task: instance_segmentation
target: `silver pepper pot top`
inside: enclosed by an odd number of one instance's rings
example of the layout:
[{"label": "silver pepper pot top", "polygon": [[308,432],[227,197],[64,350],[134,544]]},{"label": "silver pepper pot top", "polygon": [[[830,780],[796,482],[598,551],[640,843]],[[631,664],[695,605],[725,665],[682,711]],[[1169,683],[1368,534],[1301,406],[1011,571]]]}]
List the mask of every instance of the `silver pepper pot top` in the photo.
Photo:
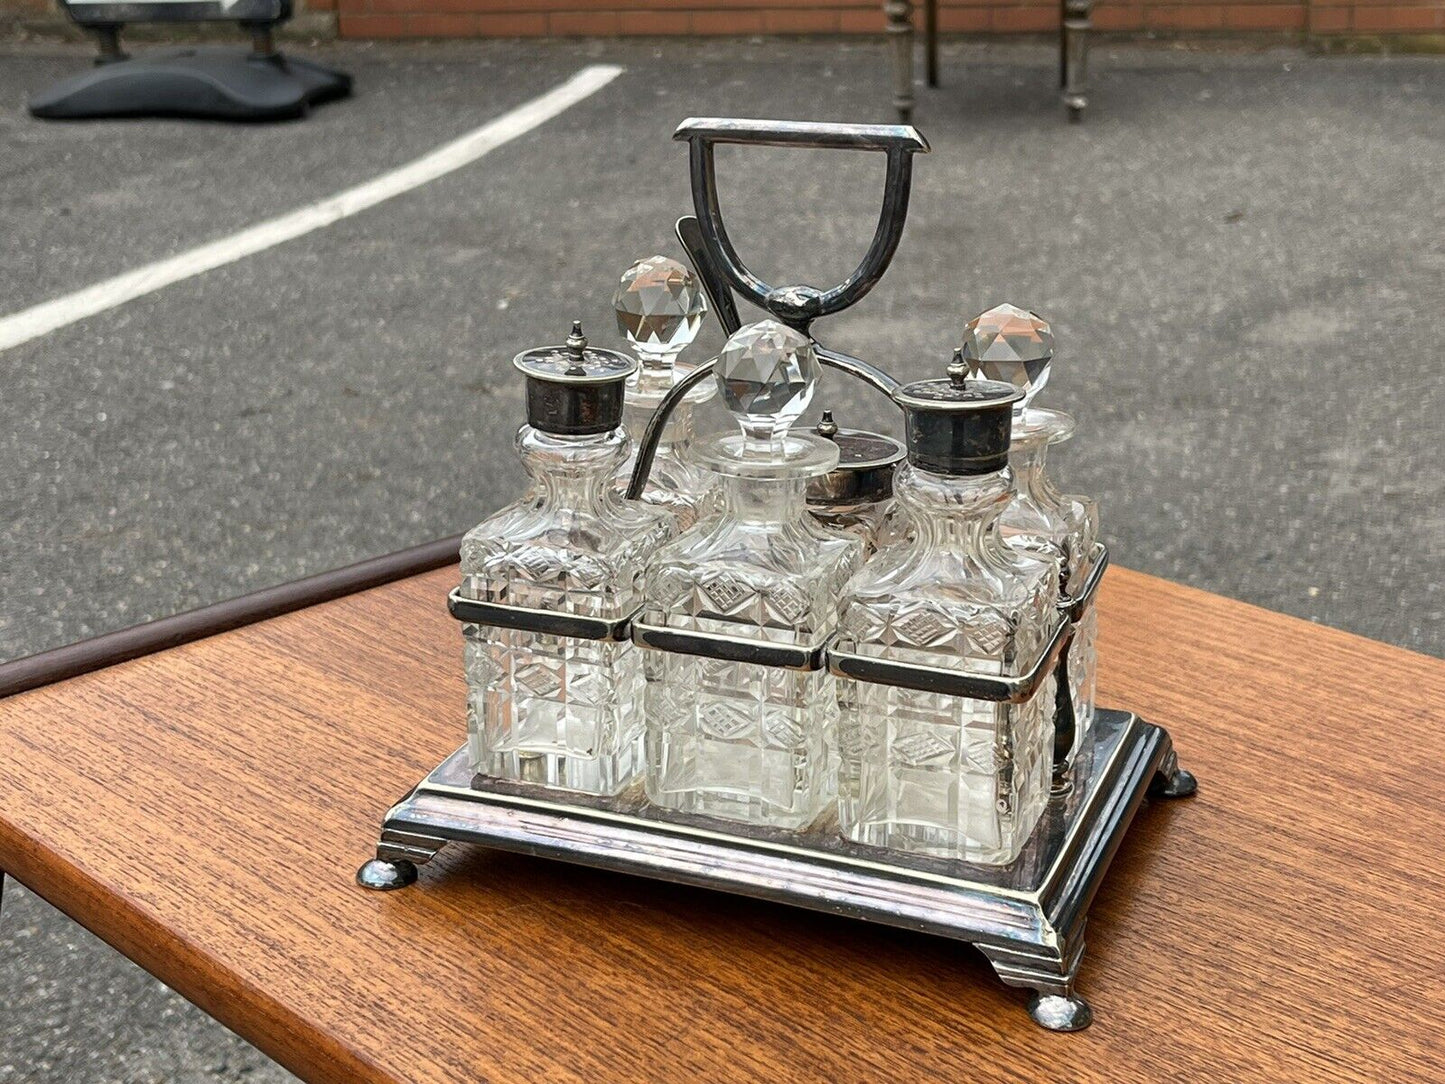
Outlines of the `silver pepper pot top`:
[{"label": "silver pepper pot top", "polygon": [[806,502],[813,507],[845,506],[881,502],[892,497],[894,468],[905,456],[905,447],[893,438],[869,431],[841,428],[836,424],[831,410],[824,410],[814,432],[835,444],[839,452],[839,464],[828,473],[809,479]]},{"label": "silver pepper pot top", "polygon": [[527,419],[529,426],[551,434],[567,436],[598,435],[621,426],[626,380],[638,367],[637,360],[615,351],[589,347],[578,320],[564,345],[535,348],[518,354],[512,363],[526,377]]},{"label": "silver pepper pot top", "polygon": [[904,410],[909,462],[920,469],[939,474],[959,476],[992,473],[1007,467],[1014,406],[1024,398],[1024,391],[1010,383],[992,380],[970,380],[962,352],[956,352],[946,378],[920,381],[903,386],[894,393],[894,401]]}]

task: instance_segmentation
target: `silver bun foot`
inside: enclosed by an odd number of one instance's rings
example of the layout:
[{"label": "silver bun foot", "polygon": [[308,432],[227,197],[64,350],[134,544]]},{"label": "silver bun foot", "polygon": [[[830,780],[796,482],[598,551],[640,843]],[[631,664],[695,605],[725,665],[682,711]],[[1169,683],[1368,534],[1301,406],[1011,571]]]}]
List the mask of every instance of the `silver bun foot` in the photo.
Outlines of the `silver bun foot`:
[{"label": "silver bun foot", "polygon": [[361,866],[356,875],[356,881],[361,887],[379,891],[389,891],[406,887],[416,882],[418,875],[417,866],[411,861],[404,859],[393,860],[373,859]]},{"label": "silver bun foot", "polygon": [[1197,790],[1197,780],[1187,769],[1177,768],[1167,776],[1160,776],[1154,788],[1150,792],[1152,796],[1167,798],[1182,798],[1194,795]]},{"label": "silver bun foot", "polygon": [[1152,780],[1147,793],[1149,797],[1170,799],[1189,797],[1195,794],[1198,786],[1197,781],[1192,773],[1178,766],[1176,754],[1171,750],[1166,759],[1161,763]]},{"label": "silver bun foot", "polygon": [[1032,1019],[1044,1029],[1061,1032],[1075,1032],[1087,1027],[1093,1022],[1093,1014],[1088,1002],[1076,994],[1066,996],[1036,993],[1029,999],[1028,1011]]}]

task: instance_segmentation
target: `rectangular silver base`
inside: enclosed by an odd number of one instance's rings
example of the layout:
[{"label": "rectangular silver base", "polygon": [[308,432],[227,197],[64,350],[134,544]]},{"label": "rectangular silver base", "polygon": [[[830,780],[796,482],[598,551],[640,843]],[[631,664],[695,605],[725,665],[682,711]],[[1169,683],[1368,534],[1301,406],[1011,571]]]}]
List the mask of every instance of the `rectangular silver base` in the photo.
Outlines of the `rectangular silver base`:
[{"label": "rectangular silver base", "polygon": [[397,888],[415,881],[415,865],[428,861],[448,841],[466,842],[762,898],[970,942],[986,954],[1003,982],[1035,990],[1030,1012],[1043,1026],[1070,1031],[1089,1023],[1090,1009],[1072,990],[1082,951],[1086,911],[1135,813],[1148,793],[1171,796],[1192,792],[1192,777],[1178,769],[1168,733],[1128,712],[1101,709],[1076,758],[1072,789],[1053,797],[1023,854],[1012,864],[1000,867],[901,854],[846,842],[829,819],[795,834],[656,809],[648,804],[638,787],[612,799],[589,798],[535,785],[471,777],[465,747],[453,754],[386,815],[376,858],[357,877],[367,888]]}]

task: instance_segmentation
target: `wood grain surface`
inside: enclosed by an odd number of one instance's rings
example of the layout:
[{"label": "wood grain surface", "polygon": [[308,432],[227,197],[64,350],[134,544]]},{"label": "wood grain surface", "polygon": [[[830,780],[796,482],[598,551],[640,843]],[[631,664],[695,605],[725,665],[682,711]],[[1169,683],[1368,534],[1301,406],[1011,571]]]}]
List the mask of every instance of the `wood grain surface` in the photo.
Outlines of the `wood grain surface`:
[{"label": "wood grain surface", "polygon": [[1080,984],[1097,1013],[1093,1028],[1071,1036],[1042,1032],[970,948],[775,905],[453,845],[407,891],[373,895],[353,885],[354,869],[372,852],[382,812],[464,737],[459,634],[443,603],[456,571],[447,568],[0,700],[0,866],[310,1082],[605,1081],[1310,1081],[1442,1079],[1445,1021],[1444,861],[1445,663],[1116,568],[1101,589],[1101,700],[1165,725],[1202,786],[1196,799],[1142,809],[1093,908]]}]

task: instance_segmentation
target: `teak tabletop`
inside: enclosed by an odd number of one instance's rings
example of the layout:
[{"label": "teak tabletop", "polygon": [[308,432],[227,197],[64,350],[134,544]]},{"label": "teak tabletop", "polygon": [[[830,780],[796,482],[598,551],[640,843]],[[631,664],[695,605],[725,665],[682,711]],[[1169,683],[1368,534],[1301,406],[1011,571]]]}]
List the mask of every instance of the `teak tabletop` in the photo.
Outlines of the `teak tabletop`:
[{"label": "teak tabletop", "polygon": [[443,603],[458,574],[447,567],[0,700],[0,866],[303,1078],[315,1082],[882,1080],[1440,1080],[1445,1064],[1445,867],[1445,663],[1116,568],[1101,589],[1101,700],[1166,726],[1201,787],[1195,799],[1143,808],[1092,908],[1080,986],[1097,1013],[1092,1029],[1067,1036],[1041,1031],[976,953],[954,943],[729,896],[453,844],[404,892],[367,893],[352,878],[373,850],[382,813],[464,738],[460,636]]}]

